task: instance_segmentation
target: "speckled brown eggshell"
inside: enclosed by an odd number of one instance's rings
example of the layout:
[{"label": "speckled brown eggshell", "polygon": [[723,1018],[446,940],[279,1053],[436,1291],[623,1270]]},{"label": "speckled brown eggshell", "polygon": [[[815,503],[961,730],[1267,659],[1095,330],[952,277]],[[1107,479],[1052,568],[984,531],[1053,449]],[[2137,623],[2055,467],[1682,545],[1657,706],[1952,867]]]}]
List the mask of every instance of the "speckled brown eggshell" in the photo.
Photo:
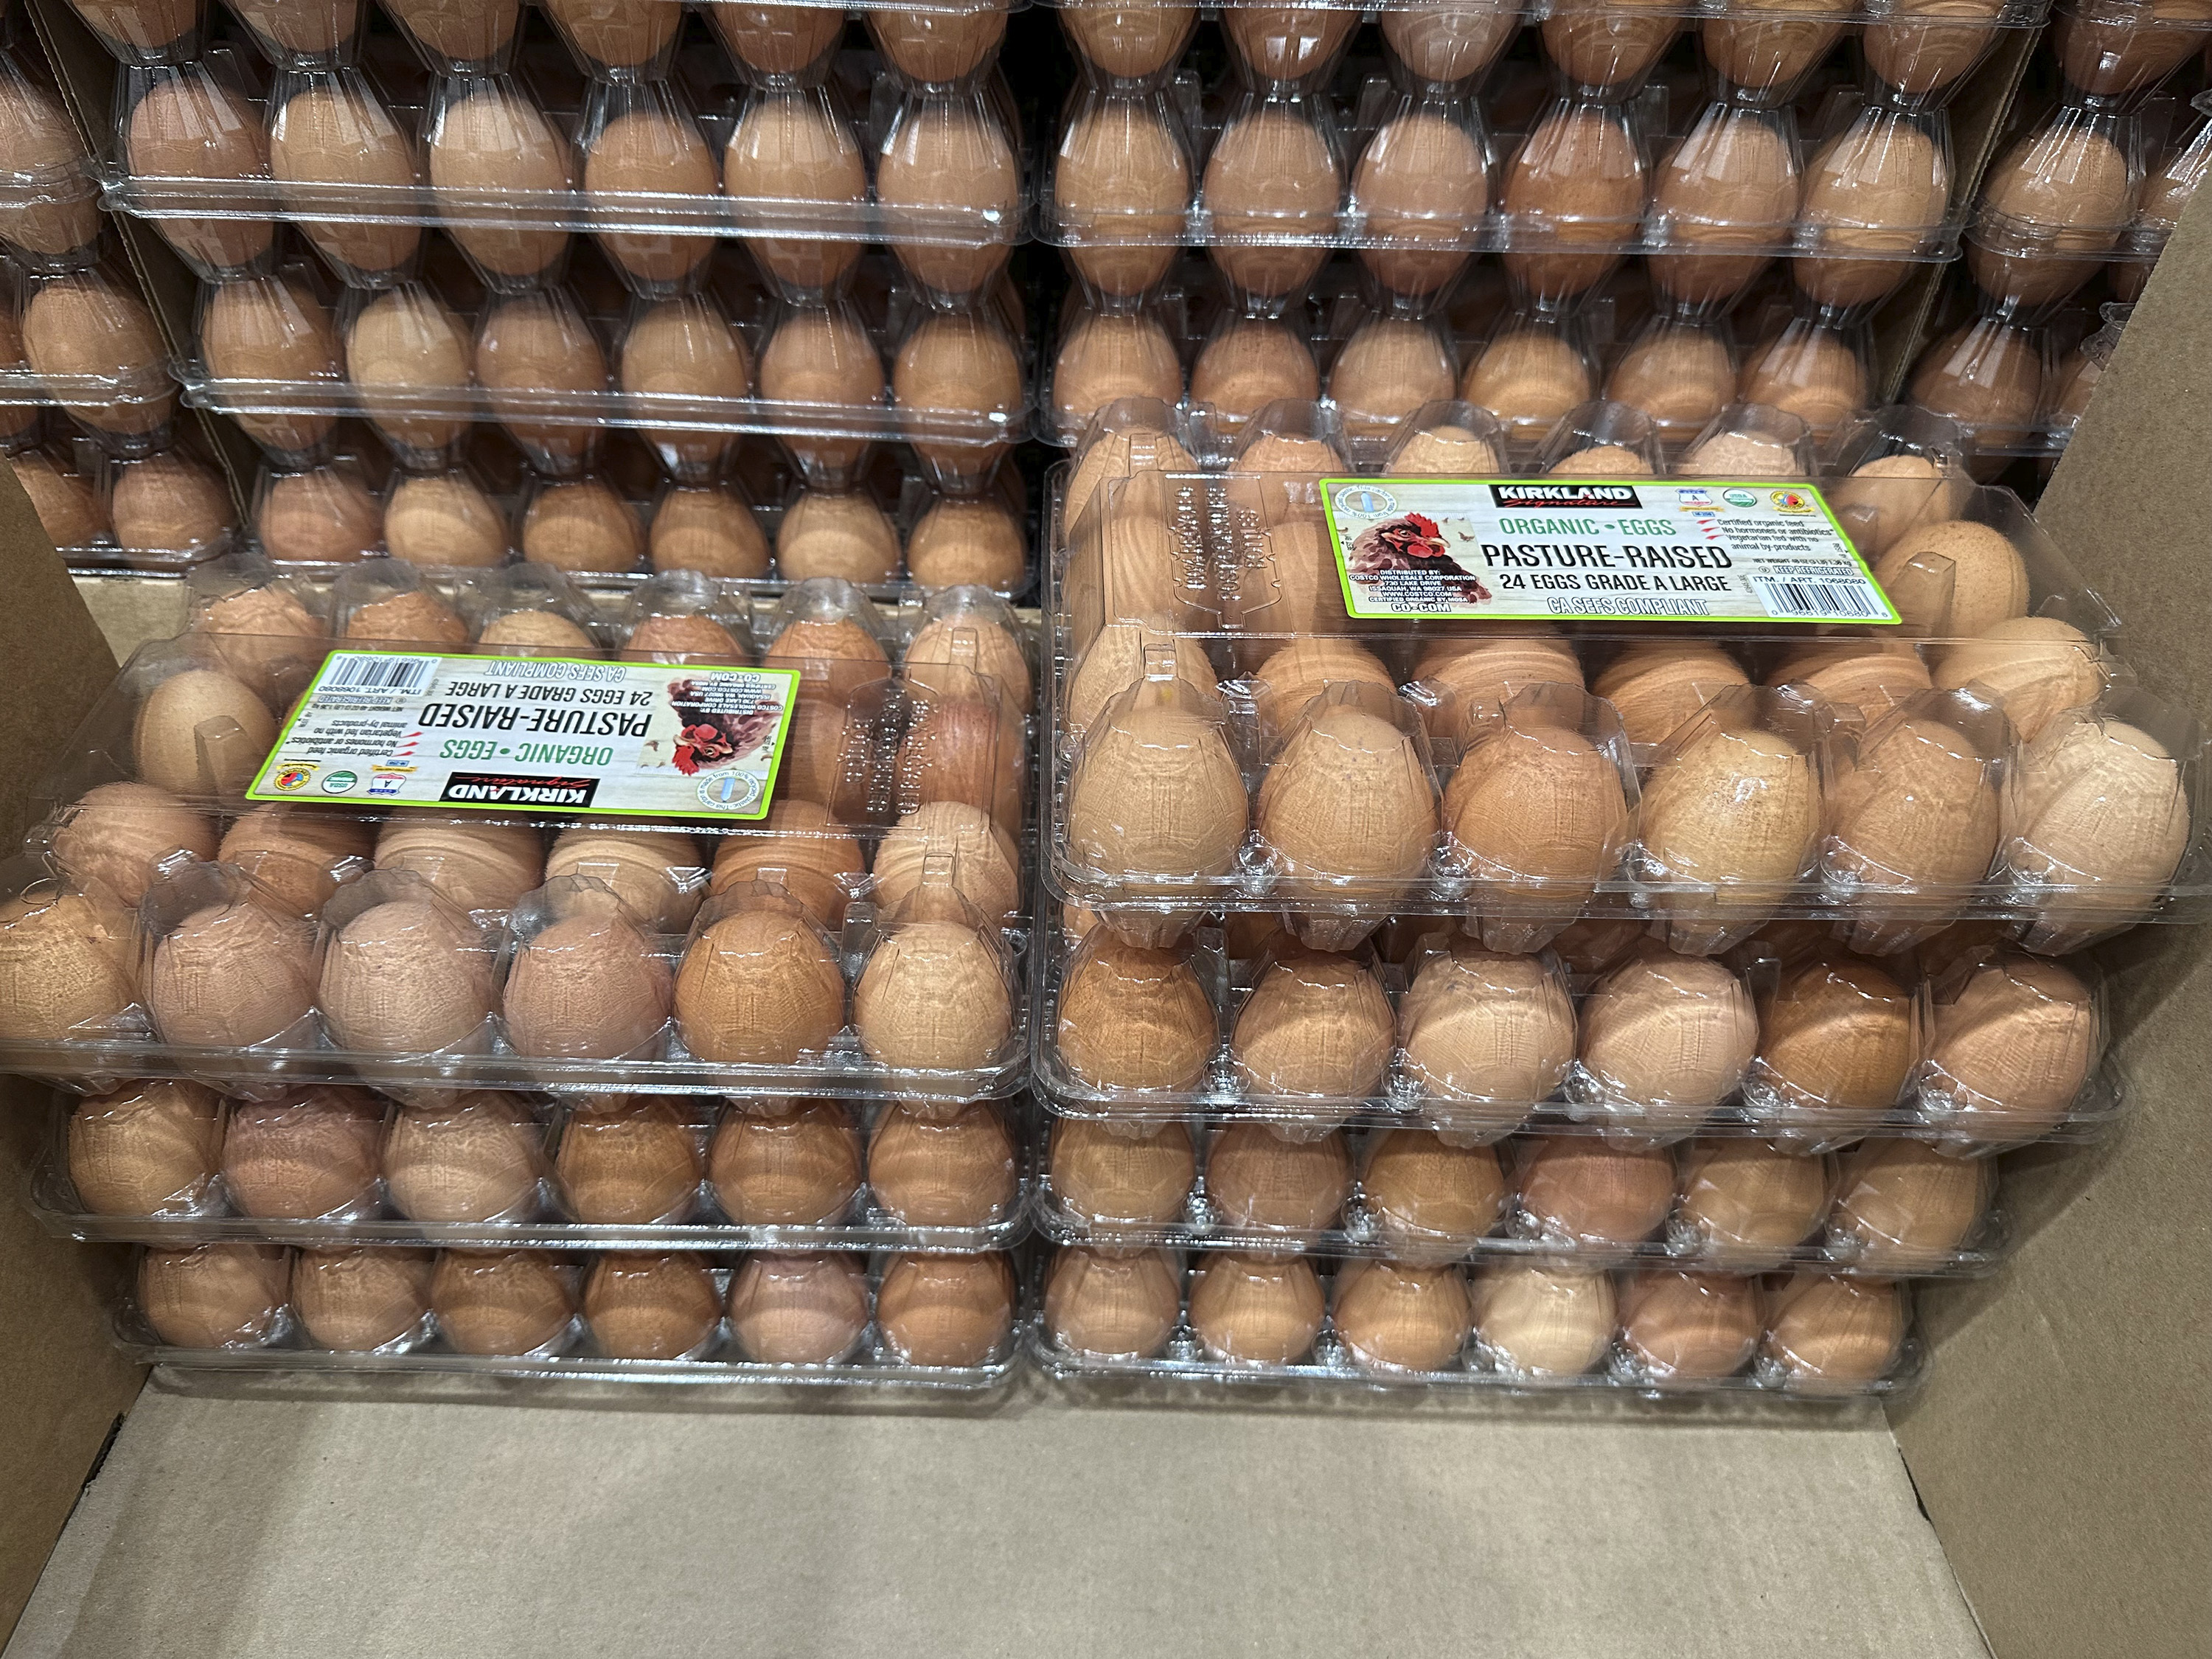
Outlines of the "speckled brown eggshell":
[{"label": "speckled brown eggshell", "polygon": [[578,1310],[572,1271],[543,1251],[441,1251],[432,1276],[431,1298],[438,1328],[453,1348],[462,1353],[513,1356],[531,1353],[553,1346],[565,1336]]},{"label": "speckled brown eggshell", "polygon": [[822,1052],[845,1024],[844,978],[831,950],[812,924],[774,908],[744,910],[722,917],[694,935],[678,970],[673,1006],[684,1042],[695,1055],[714,1063],[790,1065],[804,1054]]},{"label": "speckled brown eggshell", "polygon": [[1307,1357],[1319,1335],[1325,1311],[1324,1291],[1311,1265],[1303,1257],[1218,1251],[1203,1258],[1194,1271],[1189,1287],[1189,1316],[1192,1328],[1206,1352],[1216,1359],[1235,1365],[1264,1366],[1291,1364]]},{"label": "speckled brown eggshell", "polygon": [[386,1110],[383,1102],[362,1090],[313,1088],[273,1100],[234,1102],[224,1133],[221,1169],[223,1183],[233,1206],[250,1217],[301,1220],[374,1212]]},{"label": "speckled brown eggshell", "polygon": [[886,1349],[905,1364],[925,1367],[972,1368],[988,1364],[1006,1343],[1012,1328],[1016,1296],[1013,1276],[1005,1255],[997,1253],[969,1256],[898,1255],[886,1267],[878,1289],[876,1320]]},{"label": "speckled brown eggshell", "polygon": [[453,911],[424,899],[400,899],[372,906],[347,922],[329,941],[324,958],[318,1002],[332,1039],[342,1048],[377,1054],[430,1054],[477,1038],[493,1006],[492,954],[475,929]]},{"label": "speckled brown eggshell", "polygon": [[981,1228],[1003,1218],[1018,1190],[1018,1167],[1015,1144],[999,1110],[992,1103],[976,1101],[945,1117],[894,1103],[878,1121],[867,1149],[866,1177],[876,1205],[907,1227]]},{"label": "speckled brown eggshell", "polygon": [[1195,1162],[1188,1129],[1176,1121],[1156,1126],[1112,1123],[1063,1118],[1054,1121],[1050,1141],[1049,1177],[1059,1202],[1070,1212],[1091,1222],[1158,1224],[1181,1217],[1195,1177]]},{"label": "speckled brown eggshell", "polygon": [[159,872],[190,860],[210,860],[216,856],[215,823],[165,791],[147,784],[118,782],[96,786],[77,799],[52,836],[52,851],[63,871],[78,884],[98,883],[126,905],[136,905]]},{"label": "speckled brown eggshell", "polygon": [[1218,1132],[1207,1152],[1206,1177],[1207,1194],[1225,1221],[1237,1227],[1310,1233],[1337,1225],[1352,1188],[1352,1164],[1342,1133],[1334,1131],[1317,1136],[1287,1137],[1265,1123],[1235,1122]]},{"label": "speckled brown eggshell", "polygon": [[1733,908],[1770,906],[1793,885],[1808,863],[1821,823],[1823,793],[1813,756],[1784,735],[1753,726],[1729,727],[1717,722],[1694,736],[1654,770],[1645,784],[1637,830],[1646,858],[1670,880],[1713,885],[1719,902]]},{"label": "speckled brown eggshell", "polygon": [[1938,636],[1973,636],[2026,613],[2030,596],[2028,576],[2018,550],[2001,531],[1972,520],[1951,520],[1916,526],[1894,543],[1877,563],[1873,573],[1911,632]]},{"label": "speckled brown eggshell", "polygon": [[1652,950],[1613,970],[1594,988],[1581,1012],[1581,1061],[1608,1095],[1670,1119],[1693,1120],[1709,1114],[1735,1091],[1753,1059],[1760,1032],[1752,996],[1737,977],[1717,962]]},{"label": "speckled brown eggshell", "polygon": [[1154,1357],[1164,1348],[1178,1322],[1181,1308],[1181,1279],[1172,1257],[1161,1250],[1124,1250],[1070,1246],[1055,1252],[1045,1280],[1044,1320],[1046,1334],[1060,1348],[1074,1354],[1101,1358],[1139,1359]]},{"label": "speckled brown eggshell", "polygon": [[744,1354],[757,1362],[779,1365],[826,1365],[843,1360],[859,1346],[871,1318],[864,1258],[848,1251],[801,1255],[761,1252],[746,1255],[731,1283],[728,1308],[732,1332]]},{"label": "speckled brown eggshell", "polygon": [[281,1246],[232,1240],[188,1249],[151,1249],[140,1261],[137,1277],[138,1305],[161,1342],[173,1347],[198,1349],[254,1346],[268,1340],[281,1328],[287,1297],[289,1255]]},{"label": "speckled brown eggshell", "polygon": [[98,1215],[140,1216],[193,1212],[206,1206],[218,1164],[224,1123],[224,1104],[209,1088],[183,1079],[142,1079],[79,1101],[70,1112],[66,1133],[66,1158],[70,1183],[85,1210]]},{"label": "speckled brown eggshell", "polygon": [[2057,617],[2020,617],[1993,624],[1978,637],[1946,647],[1937,655],[1933,684],[1947,690],[1972,687],[1993,698],[2001,706],[2022,744],[2034,742],[2061,712],[2094,702],[2106,684],[2096,647],[2078,629]]},{"label": "speckled brown eggshell", "polygon": [[103,890],[19,896],[0,904],[0,1041],[36,1043],[81,1039],[123,1016],[137,999],[140,943],[135,917]]},{"label": "speckled brown eggshell", "polygon": [[1214,1054],[1218,1033],[1215,1012],[1188,961],[1176,951],[1138,948],[1102,932],[1086,942],[1062,982],[1058,1011],[1058,1049],[1061,1061],[1076,1078],[1097,1089],[1182,1091],[1196,1085]]},{"label": "speckled brown eggshell", "polygon": [[410,1219],[428,1222],[485,1221],[526,1218],[536,1209],[545,1165],[543,1127],[521,1098],[488,1091],[471,1091],[430,1104],[402,1104],[386,1130],[382,1160],[392,1206]]},{"label": "speckled brown eggshell", "polygon": [[737,1224],[812,1226],[834,1222],[848,1208],[861,1181],[861,1147],[847,1109],[832,1101],[756,1104],[726,1112],[710,1144],[707,1173],[723,1209]]},{"label": "speckled brown eggshell", "polygon": [[247,900],[204,906],[186,915],[156,941],[143,989],[149,1012],[163,1042],[187,1046],[232,1049],[267,1042],[292,1030],[313,1010],[319,970],[314,927],[305,918]]},{"label": "speckled brown eggshell", "polygon": [[1904,641],[1847,639],[1809,644],[1791,652],[1766,678],[1769,686],[1796,684],[1808,687],[1844,715],[1855,714],[1862,726],[1871,726],[1895,707],[1931,686],[1929,673],[1912,647]]},{"label": "speckled brown eggshell", "polygon": [[611,1252],[594,1257],[585,1281],[582,1310],[594,1346],[603,1354],[623,1359],[672,1360],[697,1351],[714,1334],[721,1316],[720,1297],[702,1257],[689,1253],[657,1254]]},{"label": "speckled brown eggshell", "polygon": [[1365,1206],[1391,1255],[1404,1261],[1452,1261],[1463,1255],[1473,1242],[1491,1233],[1504,1213],[1507,1189],[1496,1151],[1486,1146],[1462,1146],[1424,1127],[1396,1127],[1384,1131],[1367,1144],[1360,1175],[1360,1193]]},{"label": "speckled brown eggshell", "polygon": [[429,1309],[434,1255],[426,1249],[353,1248],[301,1250],[293,1259],[289,1285],[291,1304],[310,1340],[319,1347],[343,1352],[368,1352],[401,1341],[419,1330]]},{"label": "speckled brown eggshell", "polygon": [[1610,1276],[1600,1270],[1515,1264],[1483,1267],[1472,1279],[1472,1310],[1478,1341],[1486,1354],[1509,1376],[1537,1377],[1579,1376],[1589,1370],[1607,1353],[1615,1329],[1616,1301]]}]

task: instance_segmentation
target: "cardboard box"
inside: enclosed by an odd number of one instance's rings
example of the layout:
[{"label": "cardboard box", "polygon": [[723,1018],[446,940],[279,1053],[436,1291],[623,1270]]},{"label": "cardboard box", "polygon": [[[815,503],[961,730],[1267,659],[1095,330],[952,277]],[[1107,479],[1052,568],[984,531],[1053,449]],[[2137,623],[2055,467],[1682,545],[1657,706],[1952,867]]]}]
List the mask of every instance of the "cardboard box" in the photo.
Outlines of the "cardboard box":
[{"label": "cardboard box", "polygon": [[[1057,1392],[1034,1380],[981,1403],[513,1385],[423,1376],[350,1386],[135,1373],[106,1339],[116,1255],[46,1238],[13,1199],[1,1209],[0,1617],[27,1601],[9,1656],[595,1653],[702,1648],[768,1655],[1491,1654],[2183,1659],[2212,1647],[2212,1413],[2204,1327],[2212,1303],[2212,968],[2200,930],[2142,929],[2118,942],[2119,1053],[2139,1100],[2135,1119],[2110,1146],[2033,1158],[2013,1188],[2026,1243],[2002,1277],[1924,1296],[1938,1353],[1929,1383],[1893,1411],[1577,1402]],[[2199,200],[2175,240],[2043,505],[2044,522],[2126,621],[2125,649],[2148,684],[2212,720],[2212,200]],[[24,780],[112,672],[101,637],[11,483],[0,485],[0,829],[20,829]],[[37,1091],[9,1085],[0,1127],[14,1188],[39,1130]],[[121,628],[160,628],[159,604],[102,604]]]}]

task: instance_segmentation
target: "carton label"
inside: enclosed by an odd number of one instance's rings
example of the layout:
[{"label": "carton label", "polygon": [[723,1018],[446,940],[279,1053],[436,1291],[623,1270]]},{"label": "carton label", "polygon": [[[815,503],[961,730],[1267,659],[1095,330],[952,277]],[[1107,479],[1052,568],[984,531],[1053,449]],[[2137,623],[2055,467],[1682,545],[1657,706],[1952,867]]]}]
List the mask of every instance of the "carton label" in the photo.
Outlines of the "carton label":
[{"label": "carton label", "polygon": [[440,806],[466,811],[550,811],[611,817],[758,819],[766,815],[799,682],[796,671],[617,662],[580,659],[337,651],[328,655],[246,793],[248,799]]},{"label": "carton label", "polygon": [[1815,486],[1768,481],[1386,477],[1323,479],[1320,486],[1347,611],[1353,617],[1897,623],[1899,618]]}]

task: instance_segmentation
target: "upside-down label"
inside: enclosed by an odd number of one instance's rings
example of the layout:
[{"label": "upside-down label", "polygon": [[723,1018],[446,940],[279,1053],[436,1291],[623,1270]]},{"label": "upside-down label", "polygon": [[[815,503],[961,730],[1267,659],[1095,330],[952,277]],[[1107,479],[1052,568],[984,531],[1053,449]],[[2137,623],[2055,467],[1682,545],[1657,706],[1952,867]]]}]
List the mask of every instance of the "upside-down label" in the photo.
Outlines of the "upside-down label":
[{"label": "upside-down label", "polygon": [[342,801],[488,811],[550,811],[618,817],[755,819],[765,817],[799,680],[796,671],[548,658],[339,651],[330,653],[246,793],[255,801]]},{"label": "upside-down label", "polygon": [[1359,618],[1578,618],[1600,620],[1896,623],[1900,618],[1814,486],[1772,481],[1385,477],[1322,479],[1321,489],[1348,614]]}]

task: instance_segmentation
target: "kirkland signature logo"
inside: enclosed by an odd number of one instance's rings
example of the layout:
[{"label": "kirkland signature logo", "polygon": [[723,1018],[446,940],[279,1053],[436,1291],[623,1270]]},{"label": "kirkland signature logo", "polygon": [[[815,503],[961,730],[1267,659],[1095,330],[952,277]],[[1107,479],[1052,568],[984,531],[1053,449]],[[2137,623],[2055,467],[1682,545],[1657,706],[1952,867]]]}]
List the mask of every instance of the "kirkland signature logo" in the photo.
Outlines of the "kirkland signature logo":
[{"label": "kirkland signature logo", "polygon": [[441,796],[441,801],[476,805],[580,809],[591,805],[599,780],[591,777],[567,777],[510,774],[454,773],[447,780]]},{"label": "kirkland signature logo", "polygon": [[1641,502],[1636,489],[1626,484],[1571,481],[1529,481],[1490,484],[1496,506],[1512,508],[1554,507],[1588,509],[1640,509]]}]

